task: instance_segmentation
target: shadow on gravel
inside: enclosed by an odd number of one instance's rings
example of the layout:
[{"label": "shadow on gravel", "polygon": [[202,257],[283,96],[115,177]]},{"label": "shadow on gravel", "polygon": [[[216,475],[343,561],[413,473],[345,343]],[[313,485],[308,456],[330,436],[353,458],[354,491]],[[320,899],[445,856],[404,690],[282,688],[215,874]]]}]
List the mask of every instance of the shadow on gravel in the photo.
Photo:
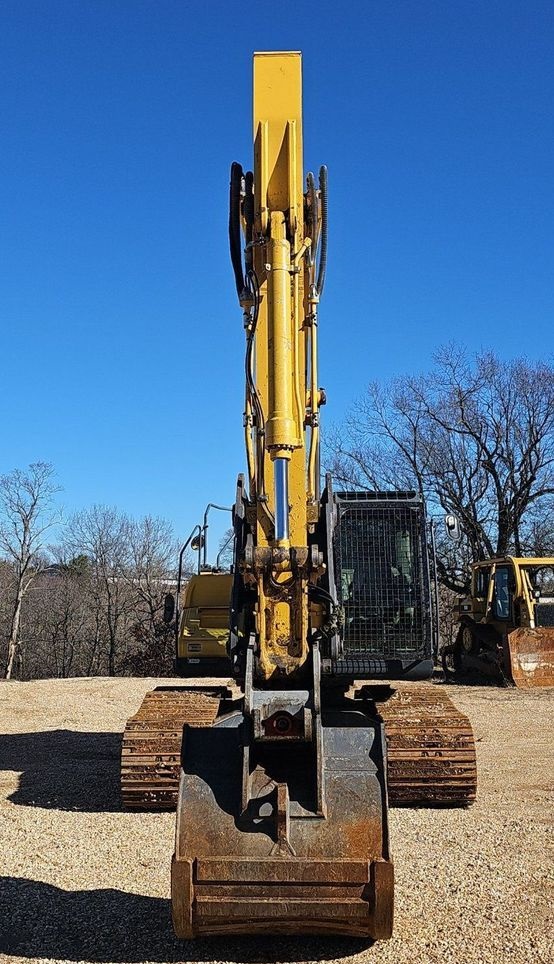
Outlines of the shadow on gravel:
[{"label": "shadow on gravel", "polygon": [[122,964],[141,962],[221,961],[254,964],[265,961],[269,964],[316,960],[336,960],[366,951],[370,942],[355,939],[314,937],[289,938],[263,937],[206,939],[189,942],[177,941],[172,932],[169,900],[132,894],[113,889],[69,892],[41,882],[5,876],[0,881],[0,953],[14,957]]},{"label": "shadow on gravel", "polygon": [[111,812],[120,810],[119,791],[119,772],[122,735],[109,732],[82,732],[66,730],[40,732],[0,736],[0,769],[21,771],[18,789],[8,797],[14,804],[52,809],[89,812]]},{"label": "shadow on gravel", "polygon": [[482,688],[490,687],[495,690],[506,688],[499,681],[476,674],[452,675],[445,675],[442,670],[436,670],[433,675],[432,680],[433,684],[444,686],[477,687]]}]

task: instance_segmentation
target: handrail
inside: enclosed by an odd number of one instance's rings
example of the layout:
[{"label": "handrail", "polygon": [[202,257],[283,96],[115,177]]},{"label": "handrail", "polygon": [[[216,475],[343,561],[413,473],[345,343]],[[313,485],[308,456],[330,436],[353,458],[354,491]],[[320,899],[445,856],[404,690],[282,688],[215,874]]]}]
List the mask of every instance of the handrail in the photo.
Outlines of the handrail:
[{"label": "handrail", "polygon": [[203,565],[207,567],[207,545],[208,515],[211,508],[214,508],[218,510],[232,512],[232,507],[219,505],[214,503],[209,503],[206,507],[204,514],[202,527],[203,545]]},{"label": "handrail", "polygon": [[235,538],[235,534],[234,529],[225,542],[221,547],[216,558],[216,569],[219,569],[220,558],[222,554],[231,542]]},{"label": "handrail", "polygon": [[[182,575],[182,568],[184,553],[192,541],[196,533],[201,537],[202,529],[200,525],[196,524],[190,534],[186,541],[181,548],[179,555],[178,575],[177,586],[175,610],[175,643],[177,648],[179,629],[179,616],[180,610],[179,605],[181,585]],[[200,561],[201,541],[199,541],[198,552],[198,571],[200,571]]]}]

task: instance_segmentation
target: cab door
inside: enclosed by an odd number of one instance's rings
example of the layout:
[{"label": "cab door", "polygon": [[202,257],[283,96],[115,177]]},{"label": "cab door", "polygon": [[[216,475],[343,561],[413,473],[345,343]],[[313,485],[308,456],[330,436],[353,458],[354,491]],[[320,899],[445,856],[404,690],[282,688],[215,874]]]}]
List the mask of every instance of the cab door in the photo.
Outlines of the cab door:
[{"label": "cab door", "polygon": [[492,594],[490,610],[492,622],[497,624],[501,632],[505,632],[507,626],[513,622],[513,605],[514,575],[511,567],[506,564],[494,566]]},{"label": "cab door", "polygon": [[491,566],[479,565],[474,568],[473,573],[472,601],[473,607],[473,615],[476,622],[481,622],[485,620],[487,616],[487,608],[490,584],[491,582]]}]

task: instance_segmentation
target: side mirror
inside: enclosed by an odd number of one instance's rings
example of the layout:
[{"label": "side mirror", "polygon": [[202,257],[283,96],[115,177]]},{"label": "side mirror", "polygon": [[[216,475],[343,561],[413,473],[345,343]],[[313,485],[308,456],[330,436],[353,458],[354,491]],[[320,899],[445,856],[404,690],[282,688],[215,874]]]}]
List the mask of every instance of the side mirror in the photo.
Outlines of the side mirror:
[{"label": "side mirror", "polygon": [[457,516],[453,514],[447,514],[445,517],[445,524],[447,536],[453,541],[459,541],[461,537],[461,532],[459,520]]},{"label": "side mirror", "polygon": [[173,621],[175,612],[175,599],[172,593],[167,593],[164,598],[163,621],[166,625],[170,625]]},{"label": "side mirror", "polygon": [[194,551],[198,551],[202,549],[204,545],[204,540],[203,536],[199,535],[193,538],[191,542],[191,549]]}]

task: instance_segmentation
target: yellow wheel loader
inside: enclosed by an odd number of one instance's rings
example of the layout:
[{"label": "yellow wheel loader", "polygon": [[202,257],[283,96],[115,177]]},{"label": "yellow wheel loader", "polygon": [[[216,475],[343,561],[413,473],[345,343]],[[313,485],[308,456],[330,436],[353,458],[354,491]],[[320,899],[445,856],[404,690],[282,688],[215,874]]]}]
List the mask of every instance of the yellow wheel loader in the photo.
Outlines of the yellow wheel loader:
[{"label": "yellow wheel loader", "polygon": [[[233,512],[235,547],[230,589],[216,574],[199,574],[184,603],[179,636],[179,669],[187,671],[191,643],[222,627],[223,598],[229,590],[226,655],[231,684],[177,687],[149,694],[135,719],[137,759],[133,780],[135,806],[169,806],[168,796],[159,801],[159,774],[174,795],[179,773],[175,851],[172,866],[172,912],[176,933],[183,938],[214,934],[344,934],[376,939],[391,936],[393,912],[393,864],[388,841],[388,803],[468,805],[476,792],[475,748],[470,724],[439,687],[429,684],[437,646],[424,503],[412,492],[334,492],[329,477],[320,492],[319,444],[320,410],[326,397],[317,380],[318,309],[324,286],[327,256],[327,171],[303,176],[301,54],[288,52],[254,55],[253,171],[231,168],[229,232],[231,255],[246,340],[244,425],[247,477],[239,476]],[[126,768],[132,763],[131,731],[124,734]],[[173,752],[158,740],[162,733],[173,735]],[[173,710],[165,731],[164,702]],[[141,794],[141,783],[156,792]]]},{"label": "yellow wheel loader", "polygon": [[460,624],[455,643],[443,651],[443,663],[446,677],[466,677],[471,674],[520,687],[554,686],[554,557],[525,558],[505,557],[481,561],[472,565],[471,580],[471,595],[461,601],[458,608]]}]

